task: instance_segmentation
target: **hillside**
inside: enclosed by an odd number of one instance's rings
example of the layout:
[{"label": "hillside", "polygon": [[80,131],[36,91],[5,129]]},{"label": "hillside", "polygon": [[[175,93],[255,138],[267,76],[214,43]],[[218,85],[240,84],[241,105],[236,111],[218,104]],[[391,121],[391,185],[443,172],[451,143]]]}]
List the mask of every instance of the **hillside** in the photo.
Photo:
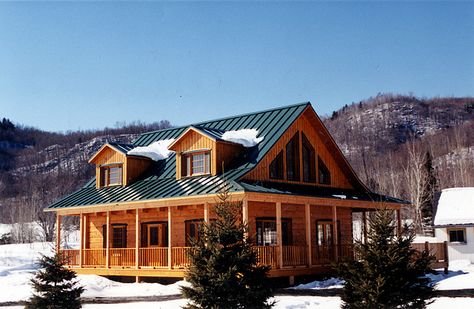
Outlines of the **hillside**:
[{"label": "hillside", "polygon": [[[440,98],[424,99],[411,96],[384,94],[345,106],[322,119],[363,182],[374,191],[413,201],[419,199],[419,185],[416,173],[422,168],[427,151],[431,156],[436,179],[435,191],[453,186],[474,186],[474,108],[474,98]],[[58,133],[48,132],[15,124],[4,118],[0,124],[0,223],[27,222],[38,220],[46,231],[46,239],[51,239],[53,232],[50,227],[54,225],[53,217],[41,211],[45,206],[80,187],[92,176],[94,171],[87,161],[106,141],[131,142],[139,133],[169,127],[169,122],[163,121],[148,125],[137,123],[99,130]],[[15,236],[17,241],[30,241],[33,233],[23,224],[20,229]]]},{"label": "hillside", "polygon": [[410,200],[412,199],[409,177],[410,169],[416,160],[430,151],[438,182],[438,189],[456,186],[470,186],[474,185],[474,115],[474,98],[442,98],[422,99],[411,96],[384,94],[360,102],[345,106],[323,120],[327,127],[361,179],[372,189],[391,195]]}]

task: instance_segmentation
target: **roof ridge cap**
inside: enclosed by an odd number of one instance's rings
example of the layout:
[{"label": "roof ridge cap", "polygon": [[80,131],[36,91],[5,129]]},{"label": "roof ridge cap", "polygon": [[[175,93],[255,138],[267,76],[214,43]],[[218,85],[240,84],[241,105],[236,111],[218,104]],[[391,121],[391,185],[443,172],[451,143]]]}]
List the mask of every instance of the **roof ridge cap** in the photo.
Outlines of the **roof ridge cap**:
[{"label": "roof ridge cap", "polygon": [[196,127],[205,124],[212,122],[221,121],[230,119],[234,118],[247,116],[253,114],[259,114],[274,111],[290,108],[303,105],[311,105],[310,101],[305,101],[307,102],[304,102],[282,106],[276,108],[272,108],[259,111],[245,113],[232,116],[228,116],[220,118],[213,119],[179,126],[171,128],[163,129],[147,132],[141,133],[140,136],[152,134],[159,132],[163,132],[165,131],[182,129],[191,127],[192,126]]}]

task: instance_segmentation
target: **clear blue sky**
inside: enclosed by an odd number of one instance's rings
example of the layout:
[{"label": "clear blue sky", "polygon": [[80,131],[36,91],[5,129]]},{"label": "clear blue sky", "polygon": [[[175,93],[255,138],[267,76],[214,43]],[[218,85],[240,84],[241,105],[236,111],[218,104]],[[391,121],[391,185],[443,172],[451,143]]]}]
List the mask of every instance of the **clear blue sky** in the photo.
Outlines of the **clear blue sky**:
[{"label": "clear blue sky", "polygon": [[346,104],[375,95],[379,92],[413,93],[418,96],[474,96],[474,2],[468,2],[342,2],[332,3],[318,2],[278,3],[260,2],[201,3],[191,2],[169,3],[145,2],[84,2],[80,3],[62,2],[30,3],[0,3],[0,117],[7,117],[16,122],[54,131],[112,127],[116,122],[137,120],[148,122],[166,119],[176,125],[306,101],[311,101],[319,114],[328,114]]}]

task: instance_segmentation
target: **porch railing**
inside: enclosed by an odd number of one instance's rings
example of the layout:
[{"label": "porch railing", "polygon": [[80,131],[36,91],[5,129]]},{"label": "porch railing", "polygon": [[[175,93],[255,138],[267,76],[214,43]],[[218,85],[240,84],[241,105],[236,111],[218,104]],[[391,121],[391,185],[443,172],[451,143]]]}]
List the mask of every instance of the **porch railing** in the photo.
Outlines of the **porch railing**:
[{"label": "porch railing", "polygon": [[83,267],[105,267],[106,265],[106,249],[83,249]]},{"label": "porch railing", "polygon": [[308,264],[307,246],[283,246],[282,249],[283,266],[304,266]]},{"label": "porch railing", "polygon": [[[282,265],[279,265],[279,246],[255,246],[258,258],[259,265],[269,265],[274,269],[282,267],[287,267],[308,266],[308,248],[303,245],[294,245],[290,246],[282,246]],[[354,257],[353,244],[341,244],[337,246],[328,246],[316,245],[311,248],[311,265],[315,266],[320,265],[329,265],[337,261],[358,258]],[[156,247],[154,248],[139,248],[138,257],[138,267],[166,268],[170,266],[168,260],[168,247]],[[128,268],[137,266],[135,252],[135,248],[111,248],[109,252],[109,267],[121,267]],[[435,257],[434,268],[443,268],[447,269],[448,265],[447,244],[446,243],[427,243],[413,244],[412,247],[418,251],[429,250]],[[83,249],[82,263],[82,267],[87,268],[103,268],[107,265],[106,261],[107,257],[106,249]],[[190,263],[189,253],[191,249],[190,247],[171,247],[171,268],[184,268],[189,267]],[[80,250],[76,249],[62,249],[61,252],[66,259],[68,266],[75,267],[80,266]]]},{"label": "porch railing", "polygon": [[112,248],[114,249],[110,249],[110,254],[109,252],[110,260],[110,264],[108,264],[112,267],[132,267],[136,265],[135,262],[135,249],[133,248]]},{"label": "porch railing", "polygon": [[62,256],[63,256],[65,260],[67,265],[74,267],[75,266],[79,266],[80,264],[80,250],[78,249],[63,249],[62,251],[61,249]]},{"label": "porch railing", "polygon": [[260,265],[268,265],[272,267],[273,268],[277,268],[278,260],[278,247],[276,246],[255,246],[255,249],[257,253],[258,257],[258,261]]},{"label": "porch railing", "polygon": [[139,248],[139,266],[148,267],[168,267],[168,247],[157,247],[155,248]]},{"label": "porch railing", "polygon": [[172,263],[173,267],[180,268],[184,268],[188,267],[190,263],[189,254],[190,247],[172,247]]}]

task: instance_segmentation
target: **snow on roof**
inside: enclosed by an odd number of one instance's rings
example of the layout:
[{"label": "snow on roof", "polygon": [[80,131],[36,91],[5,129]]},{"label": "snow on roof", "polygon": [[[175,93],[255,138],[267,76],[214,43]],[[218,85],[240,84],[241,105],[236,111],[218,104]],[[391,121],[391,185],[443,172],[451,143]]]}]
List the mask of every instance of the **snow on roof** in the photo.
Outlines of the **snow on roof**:
[{"label": "snow on roof", "polygon": [[147,146],[137,147],[128,151],[126,155],[133,155],[147,157],[155,161],[162,160],[168,158],[172,151],[167,148],[175,139],[167,139],[165,140],[161,140],[154,142]]},{"label": "snow on roof", "polygon": [[474,187],[466,187],[464,188],[451,188],[442,190],[441,196],[438,203],[438,208],[435,217],[434,224],[439,226],[446,225],[453,225],[474,224]]},{"label": "snow on roof", "polygon": [[258,130],[254,129],[241,129],[239,130],[231,131],[227,131],[222,135],[222,139],[228,141],[241,144],[245,147],[252,147],[256,145],[262,141],[264,137],[261,137],[257,138],[258,132]]}]

